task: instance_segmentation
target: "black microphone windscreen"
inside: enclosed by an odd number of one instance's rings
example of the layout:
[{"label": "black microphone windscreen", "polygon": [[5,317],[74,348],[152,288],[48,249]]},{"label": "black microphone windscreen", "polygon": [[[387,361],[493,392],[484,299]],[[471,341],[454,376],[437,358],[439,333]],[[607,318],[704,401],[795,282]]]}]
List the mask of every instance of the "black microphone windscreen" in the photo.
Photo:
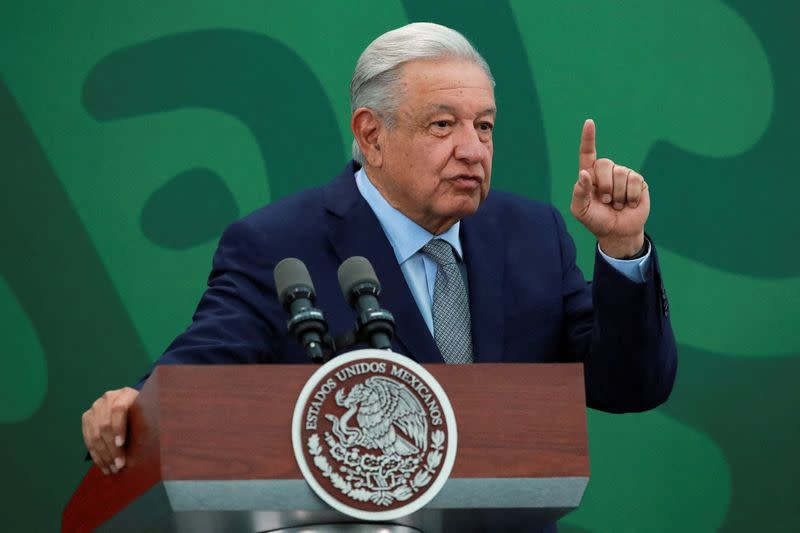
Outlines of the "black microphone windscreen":
[{"label": "black microphone windscreen", "polygon": [[287,258],[280,261],[276,266],[273,273],[276,287],[276,291],[282,304],[285,302],[286,294],[288,290],[295,286],[302,285],[309,287],[314,292],[314,287],[309,273],[304,263],[298,259],[294,258]]},{"label": "black microphone windscreen", "polygon": [[340,286],[345,299],[350,303],[352,296],[352,289],[359,284],[364,283],[370,283],[375,285],[380,292],[380,285],[375,272],[370,262],[365,257],[359,256],[347,258],[340,266],[337,273]]}]

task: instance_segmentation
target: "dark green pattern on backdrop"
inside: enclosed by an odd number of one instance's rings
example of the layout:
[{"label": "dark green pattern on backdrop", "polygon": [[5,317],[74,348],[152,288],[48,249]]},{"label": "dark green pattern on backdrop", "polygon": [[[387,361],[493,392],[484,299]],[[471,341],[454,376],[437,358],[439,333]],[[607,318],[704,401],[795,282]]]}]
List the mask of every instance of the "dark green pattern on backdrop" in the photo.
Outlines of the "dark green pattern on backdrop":
[{"label": "dark green pattern on backdrop", "polygon": [[[107,384],[124,382],[144,369],[147,357],[116,290],[113,286],[63,188],[4,83],[0,80],[0,156],[2,163],[3,191],[0,213],[1,242],[0,273],[34,328],[46,358],[46,391],[35,413],[24,420],[1,424],[0,431],[4,461],[3,516],[10,531],[43,531],[56,530],[58,511],[85,468],[80,462],[80,415]],[[31,376],[17,376],[10,372],[2,378],[7,402],[22,394],[31,383]],[[9,353],[3,350],[2,359],[29,357],[29,353]],[[14,336],[15,332],[6,330],[2,337]]]},{"label": "dark green pattern on backdrop", "polygon": [[230,114],[245,124],[254,136],[270,176],[282,176],[270,183],[271,197],[276,200],[294,191],[324,183],[332,168],[341,166],[343,147],[334,116],[319,81],[304,62],[291,49],[268,37],[243,31],[209,30],[166,37],[115,52],[104,58],[90,74],[85,86],[84,99],[86,108],[97,120],[111,120],[190,107],[206,108]]},{"label": "dark green pattern on backdrop", "polygon": [[[227,223],[263,203],[326,180],[346,162],[349,144],[346,84],[358,53],[375,35],[411,20],[434,20],[467,33],[494,68],[499,109],[494,184],[500,188],[553,201],[567,215],[580,122],[588,115],[598,119],[600,152],[643,170],[653,190],[654,206],[649,228],[659,244],[682,354],[678,380],[671,402],[655,412],[623,416],[589,413],[593,478],[581,509],[564,521],[563,531],[793,531],[800,528],[795,453],[800,441],[795,409],[799,402],[800,336],[795,316],[800,297],[798,226],[791,208],[796,196],[793,127],[800,117],[795,99],[800,78],[794,66],[797,10],[770,3],[718,2],[480,2],[231,2],[221,9],[217,3],[51,2],[0,7],[0,185],[3,191],[0,232],[0,440],[7,466],[0,512],[9,530],[56,530],[61,508],[87,467],[81,463],[80,414],[101,391],[133,382],[186,322],[201,290],[216,238]],[[592,240],[570,221],[585,269],[590,267]]]},{"label": "dark green pattern on backdrop", "polygon": [[[772,69],[774,93],[774,112],[764,133],[750,149],[730,157],[708,157],[663,141],[654,144],[643,168],[644,173],[655,171],[668,175],[681,175],[683,180],[668,181],[659,192],[659,202],[681,209],[655,211],[650,222],[650,231],[663,236],[662,242],[676,251],[728,271],[767,277],[787,277],[800,275],[800,247],[788,243],[796,243],[800,234],[794,214],[800,192],[795,155],[790,147],[797,135],[797,120],[800,115],[800,73],[794,64],[797,60],[790,51],[797,50],[798,42],[794,16],[778,16],[785,4],[778,2],[754,2],[734,1],[733,5],[746,17],[769,57]],[[719,128],[724,129],[741,127],[738,114],[732,113]],[[731,234],[736,237],[739,249],[732,253],[730,249]],[[686,182],[690,183],[692,198],[686,198]],[[766,249],[763,245],[770,243],[782,244]]]}]

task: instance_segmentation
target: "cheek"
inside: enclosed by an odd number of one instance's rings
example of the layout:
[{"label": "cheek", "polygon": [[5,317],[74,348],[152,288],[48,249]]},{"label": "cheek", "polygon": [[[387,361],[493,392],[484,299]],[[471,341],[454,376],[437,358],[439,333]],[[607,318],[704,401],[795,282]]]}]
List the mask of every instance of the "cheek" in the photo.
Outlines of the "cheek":
[{"label": "cheek", "polygon": [[487,146],[488,155],[483,166],[484,166],[484,173],[486,178],[484,182],[483,191],[484,198],[487,194],[491,183],[492,167],[493,147],[491,143]]},{"label": "cheek", "polygon": [[435,174],[440,181],[445,176],[451,176],[463,170],[463,163],[458,160],[454,154],[455,148],[448,142],[444,142],[437,146],[436,151],[432,151],[428,159],[429,163],[429,167]]},{"label": "cheek", "polygon": [[442,176],[448,174],[446,170],[451,159],[451,151],[442,143],[431,146],[432,145],[428,145],[415,152],[417,159],[409,158],[408,163],[409,166],[416,166],[417,171],[415,175],[419,177],[419,185],[431,192],[437,188],[442,184]]}]

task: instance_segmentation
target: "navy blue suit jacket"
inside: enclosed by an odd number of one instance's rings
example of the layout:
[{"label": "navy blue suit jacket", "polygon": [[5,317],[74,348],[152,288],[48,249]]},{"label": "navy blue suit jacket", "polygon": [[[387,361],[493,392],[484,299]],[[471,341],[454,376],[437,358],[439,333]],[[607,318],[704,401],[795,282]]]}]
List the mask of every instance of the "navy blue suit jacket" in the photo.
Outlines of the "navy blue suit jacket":
[{"label": "navy blue suit jacket", "polygon": [[[585,366],[587,406],[611,412],[642,411],[666,401],[672,387],[677,365],[676,347],[668,316],[668,306],[654,249],[645,283],[633,283],[599,257],[595,261],[594,283],[587,283],[575,263],[575,248],[559,213],[552,206],[493,190],[475,214],[462,220],[461,237],[468,278],[475,362],[583,362]],[[300,345],[286,333],[286,316],[277,299],[272,271],[281,258],[297,257],[307,264],[318,294],[317,305],[325,311],[332,333],[337,334],[353,328],[354,314],[341,295],[335,271],[344,259],[358,254],[370,260],[382,284],[381,304],[396,316],[396,334],[392,349],[423,363],[442,363],[442,357],[422,318],[389,243],[372,210],[358,192],[353,175],[358,166],[352,161],[338,177],[324,187],[304,191],[269,205],[230,225],[220,240],[206,290],[187,330],[176,338],[156,364],[257,363],[308,363]]]}]

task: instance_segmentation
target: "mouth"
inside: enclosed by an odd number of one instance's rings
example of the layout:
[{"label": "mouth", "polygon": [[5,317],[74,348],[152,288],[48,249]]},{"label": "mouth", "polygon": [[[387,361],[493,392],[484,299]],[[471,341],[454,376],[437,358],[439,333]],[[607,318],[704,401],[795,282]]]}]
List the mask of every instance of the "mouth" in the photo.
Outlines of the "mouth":
[{"label": "mouth", "polygon": [[483,182],[483,177],[475,175],[458,175],[449,179],[456,187],[470,190],[480,188]]}]

